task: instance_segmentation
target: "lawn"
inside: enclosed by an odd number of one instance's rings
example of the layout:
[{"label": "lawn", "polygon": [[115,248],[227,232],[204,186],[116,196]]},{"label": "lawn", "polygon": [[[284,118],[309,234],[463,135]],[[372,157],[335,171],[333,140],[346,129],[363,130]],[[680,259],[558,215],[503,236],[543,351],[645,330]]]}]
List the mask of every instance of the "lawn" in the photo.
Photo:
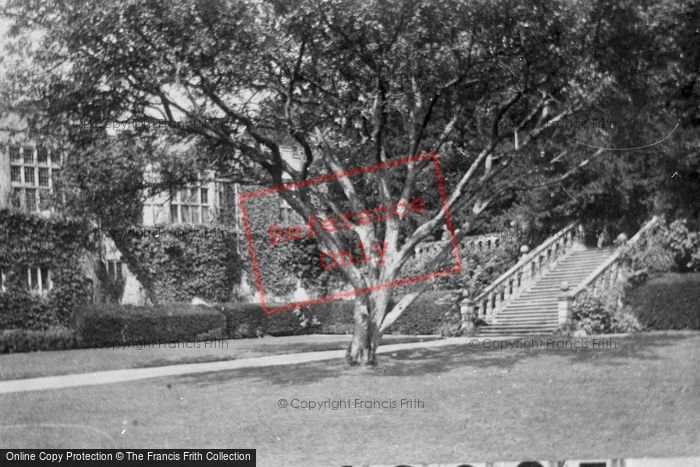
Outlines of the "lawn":
[{"label": "lawn", "polygon": [[649,329],[700,329],[700,273],[668,273],[656,276],[633,290],[630,295],[630,305],[634,313],[645,327]]},{"label": "lawn", "polygon": [[[612,338],[616,348],[576,350],[529,349],[493,350],[468,345],[405,351],[381,356],[377,368],[350,368],[341,360],[164,378],[112,385],[1,395],[0,403],[4,429],[0,428],[0,446],[9,447],[255,447],[260,466],[376,464],[487,461],[530,458],[666,457],[700,455],[700,374],[700,332],[664,332]],[[280,400],[293,401],[419,399],[422,408],[364,408],[309,410],[279,407]]]},{"label": "lawn", "polygon": [[[91,349],[79,349],[60,351],[20,353],[14,354],[0,354],[0,380],[14,379],[119,369],[138,368],[157,366],[240,359],[290,353],[345,349],[350,341],[350,335],[304,335],[300,336],[274,337],[270,336],[257,339],[243,339],[197,342],[164,343],[141,347],[114,347]],[[435,336],[413,336],[387,335],[382,340],[383,345],[439,339]]]}]

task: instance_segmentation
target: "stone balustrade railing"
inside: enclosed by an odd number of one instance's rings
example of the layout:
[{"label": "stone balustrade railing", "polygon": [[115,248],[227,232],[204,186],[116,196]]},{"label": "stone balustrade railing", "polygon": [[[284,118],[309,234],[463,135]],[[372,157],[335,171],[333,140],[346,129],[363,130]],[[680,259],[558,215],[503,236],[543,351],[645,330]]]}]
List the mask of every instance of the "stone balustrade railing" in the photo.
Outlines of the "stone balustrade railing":
[{"label": "stone balustrade railing", "polygon": [[[480,250],[484,249],[488,250],[499,246],[501,234],[496,233],[464,237],[460,242],[460,246],[465,247],[473,247]],[[438,240],[440,241],[425,242],[418,244],[415,248],[415,257],[420,258],[426,256],[432,256],[438,254],[449,241],[450,240]]]},{"label": "stone balustrade railing", "polygon": [[504,307],[530,285],[535,279],[554,266],[559,259],[578,244],[577,240],[583,241],[582,235],[577,235],[577,229],[574,222],[561,230],[527,254],[522,257],[518,263],[497,279],[476,297],[466,299],[461,303],[462,321],[465,328],[469,328],[476,318],[491,322],[495,314]]},{"label": "stone balustrade railing", "polygon": [[[573,301],[578,294],[587,289],[593,292],[607,290],[616,284],[622,278],[621,269],[622,271],[621,258],[624,249],[621,245],[608,259],[595,270],[574,289],[570,290],[567,284],[562,284],[562,293],[559,298],[558,305],[558,321],[560,326],[564,325],[569,317]],[[641,237],[649,233],[655,228],[661,225],[661,219],[655,216],[642,227],[625,245],[632,245],[639,241]]]}]

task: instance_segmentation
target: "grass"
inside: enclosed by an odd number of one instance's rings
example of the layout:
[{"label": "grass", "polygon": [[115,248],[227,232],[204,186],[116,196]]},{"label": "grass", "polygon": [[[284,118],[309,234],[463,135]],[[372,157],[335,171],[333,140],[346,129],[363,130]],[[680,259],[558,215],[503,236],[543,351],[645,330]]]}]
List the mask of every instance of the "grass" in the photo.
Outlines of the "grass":
[{"label": "grass", "polygon": [[[259,339],[220,340],[201,342],[184,342],[142,347],[118,347],[79,349],[59,351],[0,354],[0,380],[4,380],[109,370],[135,368],[240,359],[290,353],[345,349],[350,341],[350,335],[305,335],[303,336],[273,337],[269,336]],[[382,340],[382,344],[393,344],[407,342],[414,342],[437,339],[432,336],[413,336],[387,335]]]},{"label": "grass", "polygon": [[[520,349],[495,351],[466,345],[405,351],[379,357],[379,366],[369,369],[349,367],[340,360],[147,380],[122,384],[0,395],[0,411],[3,415],[0,443],[4,448],[125,447],[137,448],[202,447],[256,447],[260,466],[448,463],[506,460],[620,457],[661,457],[699,455],[700,438],[700,374],[700,332],[665,332],[613,337],[615,348],[578,350]],[[356,400],[421,399],[424,408],[309,410],[278,407],[279,400]]]},{"label": "grass", "polygon": [[655,277],[633,290],[630,295],[630,305],[633,312],[644,326],[648,329],[660,330],[673,329],[700,329],[700,273],[667,273]]}]

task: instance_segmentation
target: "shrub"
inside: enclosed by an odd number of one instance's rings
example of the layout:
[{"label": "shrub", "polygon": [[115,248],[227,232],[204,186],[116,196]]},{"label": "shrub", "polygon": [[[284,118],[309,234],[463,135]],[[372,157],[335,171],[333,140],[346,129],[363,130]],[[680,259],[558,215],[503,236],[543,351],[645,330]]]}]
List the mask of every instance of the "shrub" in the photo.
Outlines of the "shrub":
[{"label": "shrub", "polygon": [[623,260],[629,267],[632,271],[646,271],[647,273],[664,272],[670,271],[676,267],[676,260],[673,252],[670,247],[668,239],[662,229],[659,229],[650,235],[641,237],[637,242],[627,247],[623,254]]},{"label": "shrub", "polygon": [[0,331],[0,353],[8,353],[70,349],[76,347],[77,342],[74,330],[59,326],[42,330],[11,329]]},{"label": "shrub", "polygon": [[194,341],[217,336],[223,336],[226,325],[225,317],[215,308],[185,304],[173,304],[142,307],[126,305],[101,304],[86,308],[77,316],[75,325],[80,345],[90,347],[156,343],[179,341]]},{"label": "shrub", "polygon": [[0,325],[0,329],[21,329],[44,330],[60,324],[55,312],[49,301],[33,295],[26,291],[19,290],[12,293],[4,293],[0,294]]},{"label": "shrub", "polygon": [[646,329],[657,330],[669,330],[700,329],[700,314],[697,309],[700,302],[700,273],[688,273],[684,274],[670,273],[653,278],[646,283],[630,291],[628,307]]},{"label": "shrub", "polygon": [[337,300],[312,306],[310,309],[311,314],[315,317],[320,324],[315,332],[325,334],[352,334],[354,329],[354,300]]},{"label": "shrub", "polygon": [[260,337],[266,334],[277,336],[307,334],[318,329],[318,320],[307,310],[301,310],[287,311],[264,316],[261,305],[248,303],[223,303],[218,308],[225,317],[226,325],[226,336],[233,339],[252,337]]},{"label": "shrub", "polygon": [[[286,311],[263,317],[262,307],[258,304],[225,303],[218,306],[226,318],[226,335],[230,338],[260,337],[267,334],[277,336],[314,333],[327,334],[351,334],[354,329],[354,300],[338,300],[311,306],[299,311]],[[461,319],[458,307],[452,293],[439,291],[425,293],[414,302],[389,329],[388,333],[419,335],[457,335],[461,327]]]},{"label": "shrub", "polygon": [[571,322],[567,324],[566,328],[571,331],[581,329],[588,334],[625,333],[639,331],[641,326],[635,317],[624,307],[625,285],[619,284],[601,293],[595,293],[587,289],[576,296],[572,305]]},{"label": "shrub", "polygon": [[623,259],[632,270],[639,271],[643,270],[649,273],[696,270],[700,270],[700,233],[689,231],[686,219],[679,219],[668,225],[662,223],[640,238],[638,242],[628,247],[623,255]]},{"label": "shrub", "polygon": [[457,335],[461,327],[461,320],[459,307],[453,293],[442,291],[432,291],[423,294],[411,304],[390,328],[388,333],[416,335],[441,335],[448,336]]},{"label": "shrub", "polygon": [[[424,293],[414,301],[388,330],[387,334],[432,335],[452,336],[458,335],[461,329],[461,315],[454,293],[442,291],[433,291]],[[321,323],[313,332],[332,334],[352,334],[354,327],[354,300],[339,300],[312,306],[310,312]],[[392,305],[401,297],[395,297]]]},{"label": "shrub", "polygon": [[[499,245],[489,248],[480,248],[470,244],[460,246],[460,252],[462,267],[461,273],[447,275],[434,279],[434,290],[448,291],[460,289],[465,290],[472,295],[477,294],[512,266],[516,264],[519,256],[519,238],[512,236],[504,236],[499,239]],[[454,262],[450,253],[447,260],[437,267],[433,265],[434,255],[427,255],[418,258],[414,257],[410,259],[402,269],[401,277],[412,277],[432,272],[452,266]],[[395,289],[398,294],[408,293],[412,290],[412,286],[400,286]]]},{"label": "shrub", "polygon": [[259,304],[243,303],[224,303],[218,307],[224,316],[226,321],[226,333],[227,337],[236,339],[240,338],[257,337],[264,335],[264,329],[262,309]]},{"label": "shrub", "polygon": [[668,236],[668,240],[670,248],[674,253],[676,262],[680,271],[690,270],[695,271],[700,270],[700,232],[692,232],[688,227],[688,223],[686,219],[680,219],[673,222],[669,227]]}]

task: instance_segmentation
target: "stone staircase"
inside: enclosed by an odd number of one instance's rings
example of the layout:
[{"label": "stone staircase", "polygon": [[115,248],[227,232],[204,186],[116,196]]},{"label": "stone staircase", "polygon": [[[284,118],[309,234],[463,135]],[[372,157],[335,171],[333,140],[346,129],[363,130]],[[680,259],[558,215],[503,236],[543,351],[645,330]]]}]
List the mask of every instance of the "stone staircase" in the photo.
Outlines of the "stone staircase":
[{"label": "stone staircase", "polygon": [[550,270],[544,272],[502,308],[494,313],[488,325],[482,326],[479,331],[479,335],[490,336],[537,335],[553,333],[559,327],[558,312],[558,300],[562,293],[562,283],[566,281],[569,287],[574,288],[580,284],[610,258],[615,252],[615,248],[592,248],[571,251],[557,261]]}]

